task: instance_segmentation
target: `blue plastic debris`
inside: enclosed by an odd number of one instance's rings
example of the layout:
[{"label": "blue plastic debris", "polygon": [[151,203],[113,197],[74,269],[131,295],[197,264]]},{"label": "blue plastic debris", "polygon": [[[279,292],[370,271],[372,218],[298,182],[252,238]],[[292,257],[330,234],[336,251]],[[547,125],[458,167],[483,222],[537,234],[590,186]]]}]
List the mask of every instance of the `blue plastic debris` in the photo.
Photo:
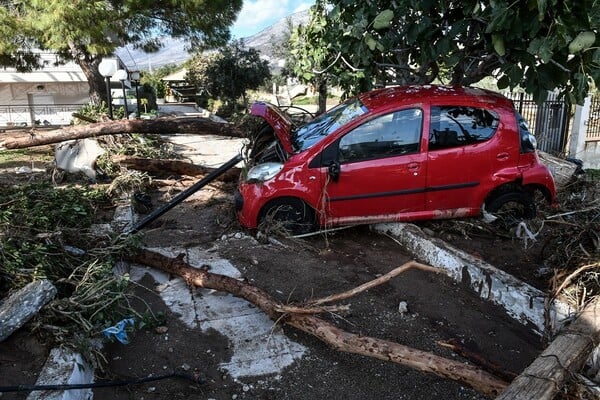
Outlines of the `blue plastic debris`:
[{"label": "blue plastic debris", "polygon": [[123,344],[128,344],[129,342],[125,329],[127,325],[135,326],[134,325],[135,322],[133,318],[128,318],[122,320],[115,325],[104,329],[103,334],[108,338],[114,338]]}]

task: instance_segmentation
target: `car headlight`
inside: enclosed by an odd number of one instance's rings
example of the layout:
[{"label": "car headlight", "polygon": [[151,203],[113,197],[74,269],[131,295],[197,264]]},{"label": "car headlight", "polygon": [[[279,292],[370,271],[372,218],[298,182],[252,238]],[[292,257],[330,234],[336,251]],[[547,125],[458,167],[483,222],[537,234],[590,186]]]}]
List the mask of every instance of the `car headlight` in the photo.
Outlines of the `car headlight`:
[{"label": "car headlight", "polygon": [[534,149],[538,148],[537,147],[537,139],[531,134],[529,134],[527,138],[527,139],[531,144]]},{"label": "car headlight", "polygon": [[256,166],[252,168],[248,171],[247,178],[248,181],[265,181],[271,179],[281,171],[284,165],[280,163],[271,162],[267,162]]}]

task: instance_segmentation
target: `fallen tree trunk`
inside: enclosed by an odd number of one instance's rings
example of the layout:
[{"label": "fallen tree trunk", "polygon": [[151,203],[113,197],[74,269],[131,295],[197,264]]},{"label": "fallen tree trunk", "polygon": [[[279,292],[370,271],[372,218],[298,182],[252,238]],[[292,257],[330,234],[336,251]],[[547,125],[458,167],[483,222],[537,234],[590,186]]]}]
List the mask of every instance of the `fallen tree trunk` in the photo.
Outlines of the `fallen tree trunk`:
[{"label": "fallen tree trunk", "polygon": [[281,313],[277,310],[285,309],[285,305],[272,298],[268,293],[245,282],[227,276],[211,273],[203,269],[195,269],[180,258],[171,258],[144,249],[136,254],[128,257],[129,261],[153,267],[182,277],[189,285],[227,292],[251,302],[266,313],[273,320],[284,323],[314,336],[338,350],[367,356],[404,365],[422,371],[461,382],[488,396],[495,396],[506,387],[507,383],[488,373],[469,364],[443,358],[434,354],[389,341],[349,333],[322,319],[305,313]]},{"label": "fallen tree trunk", "polygon": [[32,131],[28,134],[23,136],[6,138],[3,142],[0,142],[0,148],[9,149],[16,149],[58,143],[63,141],[108,135],[128,133],[151,134],[186,134],[213,135],[243,138],[245,134],[239,129],[235,125],[215,122],[205,118],[191,117],[184,118],[160,118],[149,120],[140,119],[130,120],[126,119],[83,125],[72,126],[50,131]]},{"label": "fallen tree trunk", "polygon": [[[155,174],[162,174],[166,173],[191,176],[203,176],[213,172],[216,168],[207,167],[180,160],[154,159],[149,159],[122,155],[118,155],[111,158],[114,163],[122,165],[132,169],[144,171]],[[225,182],[233,182],[238,180],[241,168],[232,168],[216,179]]]},{"label": "fallen tree trunk", "polygon": [[582,368],[590,353],[600,340],[600,297],[596,297],[595,301],[589,304],[574,322],[565,328],[552,342],[533,363],[524,370],[496,400],[524,400],[528,399],[545,400],[552,400],[561,388],[570,377]]}]

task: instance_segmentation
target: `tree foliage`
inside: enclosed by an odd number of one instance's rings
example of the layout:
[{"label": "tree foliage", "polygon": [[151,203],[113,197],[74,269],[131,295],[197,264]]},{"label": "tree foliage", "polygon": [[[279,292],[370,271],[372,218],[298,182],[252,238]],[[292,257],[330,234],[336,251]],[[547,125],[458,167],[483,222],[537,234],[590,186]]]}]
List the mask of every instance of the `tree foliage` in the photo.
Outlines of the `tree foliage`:
[{"label": "tree foliage", "polygon": [[334,77],[342,88],[351,93],[369,89],[374,85],[428,83],[437,80],[448,84],[471,85],[488,76],[497,77],[499,88],[522,87],[539,101],[544,100],[548,90],[558,89],[572,102],[581,103],[592,86],[600,84],[600,54],[597,37],[600,26],[600,6],[598,0],[527,0],[519,1],[497,0],[374,0],[366,2],[357,2],[349,0],[318,0],[311,12],[311,19],[308,25],[297,30],[292,37],[292,47],[297,60],[296,73],[307,81],[323,75]]},{"label": "tree foliage", "polygon": [[243,0],[118,0],[89,1],[85,0],[40,0],[0,1],[0,65],[15,67],[20,71],[27,71],[37,67],[35,49],[49,50],[57,53],[67,60],[74,60],[80,65],[90,84],[90,92],[95,100],[102,96],[102,79],[97,70],[101,57],[112,54],[117,47],[132,44],[149,51],[159,49],[162,37],[166,35],[177,38],[185,38],[192,46],[213,47],[225,43],[229,37],[229,28],[242,6]]},{"label": "tree foliage", "polygon": [[243,41],[233,41],[217,53],[197,54],[188,62],[188,80],[205,89],[213,96],[233,105],[242,97],[244,105],[248,104],[246,94],[248,90],[257,89],[271,76],[268,61],[260,59],[260,53],[255,49],[245,47]]}]

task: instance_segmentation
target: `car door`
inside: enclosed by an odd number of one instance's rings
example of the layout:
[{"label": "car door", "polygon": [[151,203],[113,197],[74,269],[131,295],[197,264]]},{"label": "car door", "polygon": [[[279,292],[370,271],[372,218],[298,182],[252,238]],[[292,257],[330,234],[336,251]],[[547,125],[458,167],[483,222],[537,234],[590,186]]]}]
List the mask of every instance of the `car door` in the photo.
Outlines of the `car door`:
[{"label": "car door", "polygon": [[[327,181],[323,201],[329,222],[335,224],[363,222],[397,219],[401,213],[406,213],[422,211],[424,206],[425,170],[426,154],[421,153],[422,143],[423,110],[419,108],[408,108],[381,115],[362,124],[345,134],[334,143],[339,171],[326,176]],[[331,153],[331,148],[325,151]]]},{"label": "car door", "polygon": [[479,200],[481,196],[477,193],[485,182],[492,179],[492,165],[500,155],[493,139],[499,125],[499,115],[494,111],[479,107],[472,107],[457,105],[431,106],[431,116],[429,132],[427,165],[428,167],[426,205],[427,210],[441,213],[445,210],[450,210],[454,213],[470,214],[480,208]]}]

